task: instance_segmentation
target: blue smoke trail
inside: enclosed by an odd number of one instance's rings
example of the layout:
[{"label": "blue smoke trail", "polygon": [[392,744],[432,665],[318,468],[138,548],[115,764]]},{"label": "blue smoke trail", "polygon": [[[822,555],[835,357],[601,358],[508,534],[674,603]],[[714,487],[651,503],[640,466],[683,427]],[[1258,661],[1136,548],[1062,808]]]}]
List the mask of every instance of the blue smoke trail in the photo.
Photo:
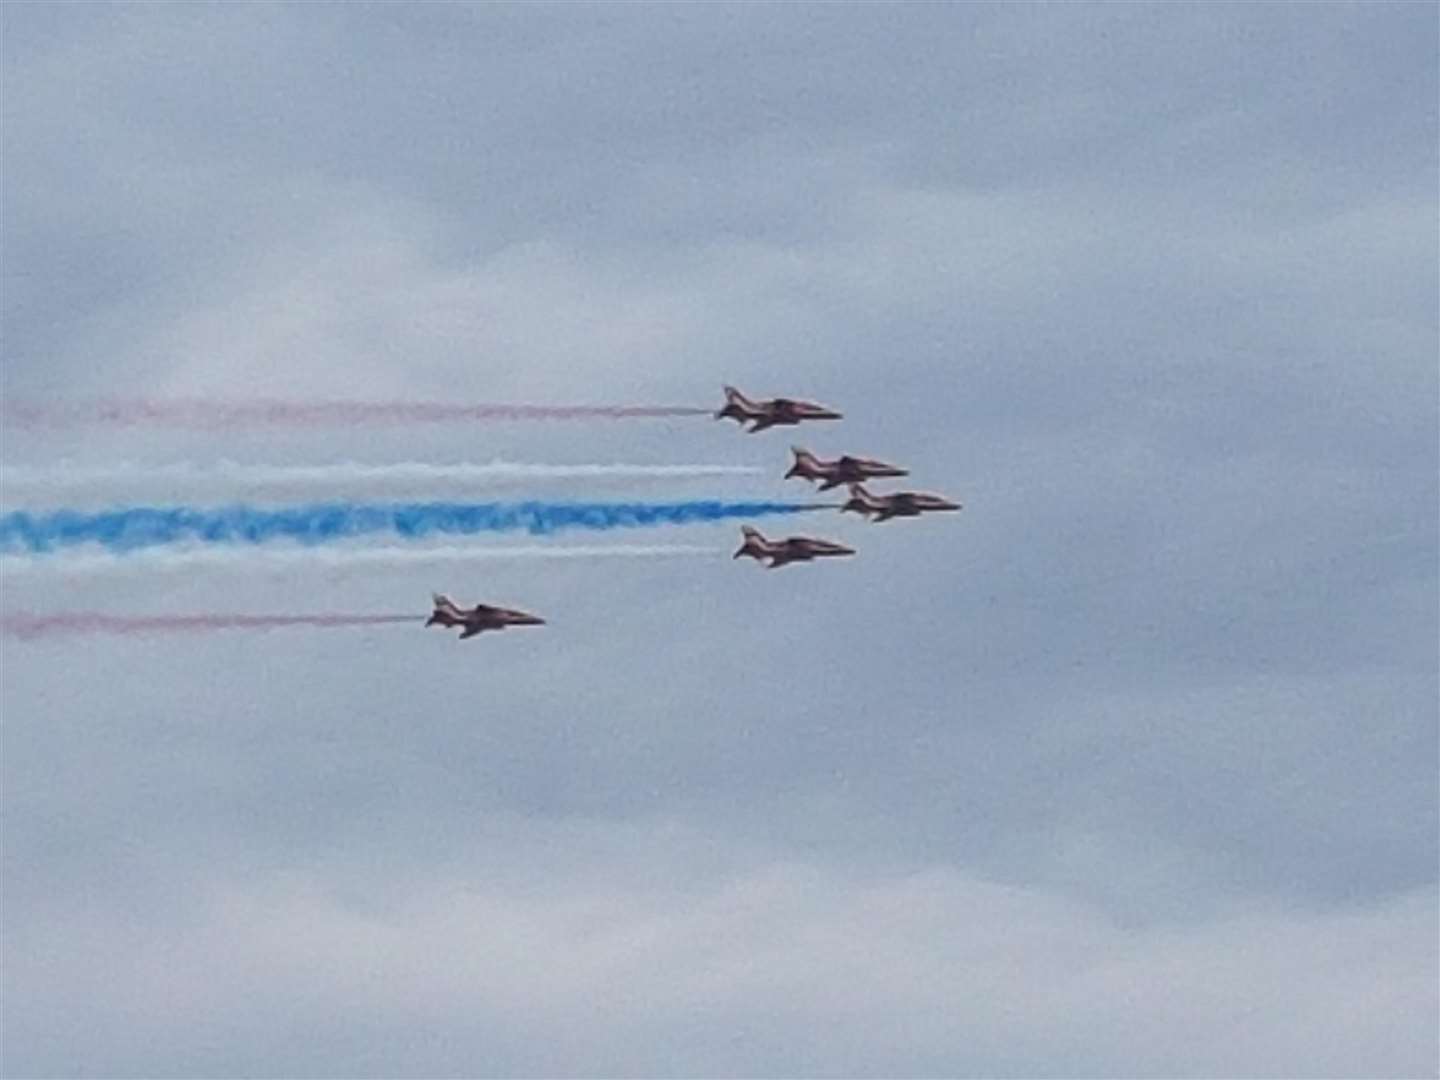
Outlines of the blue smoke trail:
[{"label": "blue smoke trail", "polygon": [[392,533],[411,540],[435,534],[463,535],[524,530],[534,536],[569,529],[600,530],[695,523],[805,512],[832,505],[771,502],[724,502],[712,500],[662,503],[613,503],[535,502],[470,504],[460,503],[323,503],[268,509],[240,505],[217,509],[136,507],[91,513],[67,510],[35,515],[21,510],[0,516],[0,552],[39,553],[90,542],[120,552],[187,541],[220,544],[258,544],[275,539],[290,539],[309,546],[372,533]]}]

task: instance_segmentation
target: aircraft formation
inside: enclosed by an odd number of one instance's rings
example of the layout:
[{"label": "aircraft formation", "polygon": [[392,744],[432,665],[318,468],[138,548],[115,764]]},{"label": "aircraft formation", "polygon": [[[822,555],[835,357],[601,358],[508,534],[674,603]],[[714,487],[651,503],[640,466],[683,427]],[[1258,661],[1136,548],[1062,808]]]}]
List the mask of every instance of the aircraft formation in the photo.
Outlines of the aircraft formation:
[{"label": "aircraft formation", "polygon": [[[909,476],[907,469],[873,459],[844,455],[832,460],[821,459],[802,447],[792,446],[793,462],[784,478],[801,478],[825,491],[844,485],[850,498],[838,508],[877,523],[935,512],[959,511],[962,505],[937,494],[909,491],[874,494],[864,486],[867,481]],[[733,387],[724,386],[725,404],[714,415],[715,419],[733,419],[751,434],[776,426],[796,426],[805,421],[843,419],[843,414],[817,403],[787,398],[752,400]],[[742,526],[743,543],[731,558],[750,557],[772,569],[792,563],[855,555],[855,549],[838,542],[805,536],[769,539],[751,525]],[[510,626],[545,625],[545,619],[527,612],[481,604],[462,609],[442,593],[433,595],[434,609],[425,625],[461,629],[461,641],[487,630],[500,630]]]}]

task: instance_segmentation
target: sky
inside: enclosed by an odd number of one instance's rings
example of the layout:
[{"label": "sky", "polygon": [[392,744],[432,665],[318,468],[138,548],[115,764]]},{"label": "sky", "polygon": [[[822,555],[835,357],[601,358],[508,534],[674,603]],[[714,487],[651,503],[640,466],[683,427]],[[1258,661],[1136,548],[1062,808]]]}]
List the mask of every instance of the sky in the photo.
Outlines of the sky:
[{"label": "sky", "polygon": [[[4,613],[427,612],[431,590],[542,613],[548,624],[467,640],[407,626],[0,639],[4,1076],[621,1076],[1414,1077],[1437,1075],[1440,444],[1437,7],[1428,4],[311,4],[10,4],[0,7],[1,389],[7,408],[127,398],[717,406],[721,384],[834,405],[844,421],[748,435],[706,418],[264,427],[5,423],[3,510],[186,501],[305,502],[307,469],[347,471],[355,497],[391,498],[426,465],[425,497],[641,501],[815,499],[784,472],[791,443],[905,464],[907,485],[963,501],[961,513],[878,525],[829,511],[756,523],[852,544],[856,557],[771,571],[731,559],[740,521],[555,536],[456,537],[391,558],[371,536],[311,560],[274,543],[226,552],[0,554]],[[691,476],[516,475],[502,489],[474,483],[473,466],[500,463],[751,468]],[[685,545],[674,555],[472,558],[477,546]],[[246,485],[288,468],[284,492]]]}]

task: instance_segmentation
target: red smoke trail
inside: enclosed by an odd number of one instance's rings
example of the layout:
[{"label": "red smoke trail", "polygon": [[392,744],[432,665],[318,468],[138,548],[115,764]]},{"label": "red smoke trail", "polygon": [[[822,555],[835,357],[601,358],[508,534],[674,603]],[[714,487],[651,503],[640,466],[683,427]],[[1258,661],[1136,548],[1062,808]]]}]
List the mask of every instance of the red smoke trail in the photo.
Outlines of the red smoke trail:
[{"label": "red smoke trail", "polygon": [[41,614],[19,613],[0,616],[0,633],[28,640],[59,635],[97,634],[134,635],[182,632],[203,632],[225,630],[264,630],[292,627],[333,628],[409,623],[419,625],[424,617],[415,615],[376,614],[257,615],[218,613],[195,615],[118,615],[99,613],[72,612],[60,614]]},{"label": "red smoke trail", "polygon": [[6,403],[1,414],[6,422],[28,428],[104,425],[122,427],[147,425],[213,429],[234,427],[441,423],[451,422],[655,418],[667,418],[709,415],[710,409],[684,406],[622,405],[457,404],[433,402],[375,401],[294,401],[272,400],[220,401],[197,399],[103,400],[57,404]]}]

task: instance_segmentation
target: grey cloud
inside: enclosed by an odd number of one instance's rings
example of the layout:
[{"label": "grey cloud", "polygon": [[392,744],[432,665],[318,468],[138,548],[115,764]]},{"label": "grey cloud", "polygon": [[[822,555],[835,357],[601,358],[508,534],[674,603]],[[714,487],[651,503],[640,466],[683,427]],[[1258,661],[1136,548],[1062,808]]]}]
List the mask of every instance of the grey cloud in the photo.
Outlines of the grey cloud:
[{"label": "grey cloud", "polygon": [[[1202,928],[1126,930],[1092,908],[938,869],[906,874],[839,872],[794,862],[748,862],[693,885],[683,834],[651,827],[607,848],[606,871],[596,879],[584,865],[584,834],[530,835],[546,852],[541,890],[460,875],[421,879],[377,899],[297,871],[242,884],[222,879],[207,891],[178,940],[150,925],[85,909],[41,920],[9,967],[28,976],[21,1025],[50,1040],[72,1039],[68,1061],[83,1072],[89,1064],[79,1046],[100,1044],[116,1075],[154,1072],[153,1041],[169,1046],[162,1074],[267,1074],[275,1050],[308,1075],[533,1075],[770,1075],[777,1071],[822,1075],[1293,1075],[1413,1074],[1424,1070],[1430,1046],[1419,1036],[1435,994],[1425,972],[1435,956],[1412,949],[1413,936],[1435,920],[1434,895],[1422,892],[1342,916],[1239,911]],[[76,973],[40,960],[59,933],[88,953],[82,997],[70,991]],[[583,868],[567,865],[577,841]]]},{"label": "grey cloud", "polygon": [[[301,606],[422,611],[431,587],[536,609],[552,619],[542,633],[458,643],[416,631],[3,644],[6,1074],[687,1073],[1408,1075],[1433,1072],[1437,506],[1434,9],[1370,6],[773,7],[371,6],[5,7],[5,396],[172,394],[709,402],[722,382],[834,401],[846,422],[793,436],[820,451],[877,453],[968,504],[956,519],[869,526],[828,513],[778,525],[857,545],[849,565],[767,572],[731,563],[495,566],[440,580],[420,567],[376,575],[4,577],[5,607],[262,611]],[[727,460],[766,467],[767,478],[723,490],[795,496],[777,477],[790,435],[748,437],[704,419],[677,423],[259,432],[2,432],[6,463]],[[645,538],[731,545],[728,525]],[[717,485],[684,483],[646,495],[716,494]]]}]

